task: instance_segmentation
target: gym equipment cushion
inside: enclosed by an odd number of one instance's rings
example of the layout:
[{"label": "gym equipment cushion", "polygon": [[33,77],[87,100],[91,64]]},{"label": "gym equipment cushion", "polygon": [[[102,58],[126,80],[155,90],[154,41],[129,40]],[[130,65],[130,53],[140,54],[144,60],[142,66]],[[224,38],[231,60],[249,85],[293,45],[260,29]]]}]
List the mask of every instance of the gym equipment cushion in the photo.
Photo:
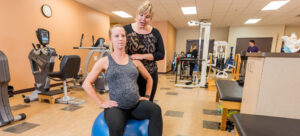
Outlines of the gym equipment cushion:
[{"label": "gym equipment cushion", "polygon": [[215,83],[216,81],[216,86],[219,93],[220,97],[221,100],[230,101],[241,102],[242,100],[242,93],[243,87],[240,86],[236,81],[224,80],[216,80]]},{"label": "gym equipment cushion", "polygon": [[277,117],[265,116],[260,115],[242,114],[233,114],[232,116],[238,132],[240,136],[299,136],[300,134],[300,128],[299,130],[300,123],[300,119],[294,119]]}]

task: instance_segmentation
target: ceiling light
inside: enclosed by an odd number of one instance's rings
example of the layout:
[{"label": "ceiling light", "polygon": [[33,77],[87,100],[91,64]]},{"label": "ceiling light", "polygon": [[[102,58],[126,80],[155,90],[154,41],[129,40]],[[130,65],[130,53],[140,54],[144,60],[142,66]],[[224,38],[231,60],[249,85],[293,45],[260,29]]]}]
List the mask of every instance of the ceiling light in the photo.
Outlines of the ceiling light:
[{"label": "ceiling light", "polygon": [[183,14],[188,15],[193,14],[197,14],[196,7],[183,7],[182,8],[181,7]]},{"label": "ceiling light", "polygon": [[289,0],[286,0],[282,1],[273,1],[271,2],[262,9],[263,10],[276,10],[283,6],[284,5],[289,2]]},{"label": "ceiling light", "polygon": [[249,19],[244,23],[247,24],[254,24],[260,21],[262,19]]},{"label": "ceiling light", "polygon": [[199,26],[199,22],[197,21],[196,21],[190,20],[192,21],[188,21],[188,25],[191,26]]},{"label": "ceiling light", "polygon": [[132,18],[132,16],[127,13],[123,11],[114,11],[111,13],[113,13],[123,18]]}]

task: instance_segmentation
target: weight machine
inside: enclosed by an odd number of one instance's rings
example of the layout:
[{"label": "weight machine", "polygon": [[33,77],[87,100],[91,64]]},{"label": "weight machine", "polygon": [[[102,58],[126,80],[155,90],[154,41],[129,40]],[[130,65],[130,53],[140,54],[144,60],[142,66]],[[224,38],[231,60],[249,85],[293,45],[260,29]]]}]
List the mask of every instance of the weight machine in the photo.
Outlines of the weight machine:
[{"label": "weight machine", "polygon": [[[211,23],[207,23],[199,21],[197,21],[191,20],[193,21],[189,21],[193,24],[199,25],[200,27],[199,45],[197,59],[196,58],[197,64],[199,67],[201,63],[201,75],[199,80],[198,76],[198,72],[199,72],[198,70],[196,74],[193,78],[192,84],[189,85],[185,84],[177,84],[177,82],[175,84],[175,86],[182,87],[200,87],[204,88],[207,87],[207,79],[206,75],[207,69],[208,63],[207,65],[208,60],[209,42],[210,33]],[[203,30],[204,32],[204,38],[203,51],[203,55],[201,60],[200,56],[201,48],[202,36]],[[177,76],[176,77],[176,81],[177,81]]]},{"label": "weight machine", "polygon": [[226,41],[215,41],[214,47],[214,51],[213,56],[214,64],[212,64],[212,67],[214,71],[215,74],[216,72],[216,77],[219,78],[228,78],[228,74],[227,74],[226,70],[228,70],[228,68],[225,68],[226,62],[227,49],[228,45]]}]

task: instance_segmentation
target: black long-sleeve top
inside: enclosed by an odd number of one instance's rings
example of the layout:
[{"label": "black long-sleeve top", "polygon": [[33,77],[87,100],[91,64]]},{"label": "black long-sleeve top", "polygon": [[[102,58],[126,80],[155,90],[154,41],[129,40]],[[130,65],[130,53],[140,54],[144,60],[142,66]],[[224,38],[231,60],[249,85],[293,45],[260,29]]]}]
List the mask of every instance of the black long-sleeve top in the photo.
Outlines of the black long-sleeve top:
[{"label": "black long-sleeve top", "polygon": [[148,34],[140,34],[135,32],[132,28],[131,24],[127,24],[129,25],[125,25],[124,28],[126,32],[127,42],[126,47],[126,51],[129,55],[136,54],[147,54],[151,53],[153,55],[154,59],[153,61],[149,60],[141,60],[141,61],[150,74],[151,74],[157,71],[158,68],[157,67],[156,61],[164,59],[165,54],[163,40],[159,31],[155,28],[153,28],[151,32]]},{"label": "black long-sleeve top", "polygon": [[197,58],[198,54],[198,53],[197,49],[194,49],[191,53],[193,58]]},{"label": "black long-sleeve top", "polygon": [[[192,54],[192,58],[197,58],[198,54],[198,53],[197,49],[195,49],[190,53]],[[197,61],[191,61],[193,62],[189,62],[193,64],[197,63]]]}]

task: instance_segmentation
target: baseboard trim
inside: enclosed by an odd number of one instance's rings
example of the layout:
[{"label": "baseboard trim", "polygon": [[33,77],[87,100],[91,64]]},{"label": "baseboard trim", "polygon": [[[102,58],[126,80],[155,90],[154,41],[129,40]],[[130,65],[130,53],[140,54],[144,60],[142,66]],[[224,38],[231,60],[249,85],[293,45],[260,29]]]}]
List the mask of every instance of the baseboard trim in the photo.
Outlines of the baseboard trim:
[{"label": "baseboard trim", "polygon": [[[35,88],[33,87],[34,88],[30,88],[22,89],[14,91],[14,94],[19,94],[29,92],[34,91]],[[54,87],[59,86],[64,84],[62,83],[54,83],[56,84],[51,84],[50,87]]]}]

